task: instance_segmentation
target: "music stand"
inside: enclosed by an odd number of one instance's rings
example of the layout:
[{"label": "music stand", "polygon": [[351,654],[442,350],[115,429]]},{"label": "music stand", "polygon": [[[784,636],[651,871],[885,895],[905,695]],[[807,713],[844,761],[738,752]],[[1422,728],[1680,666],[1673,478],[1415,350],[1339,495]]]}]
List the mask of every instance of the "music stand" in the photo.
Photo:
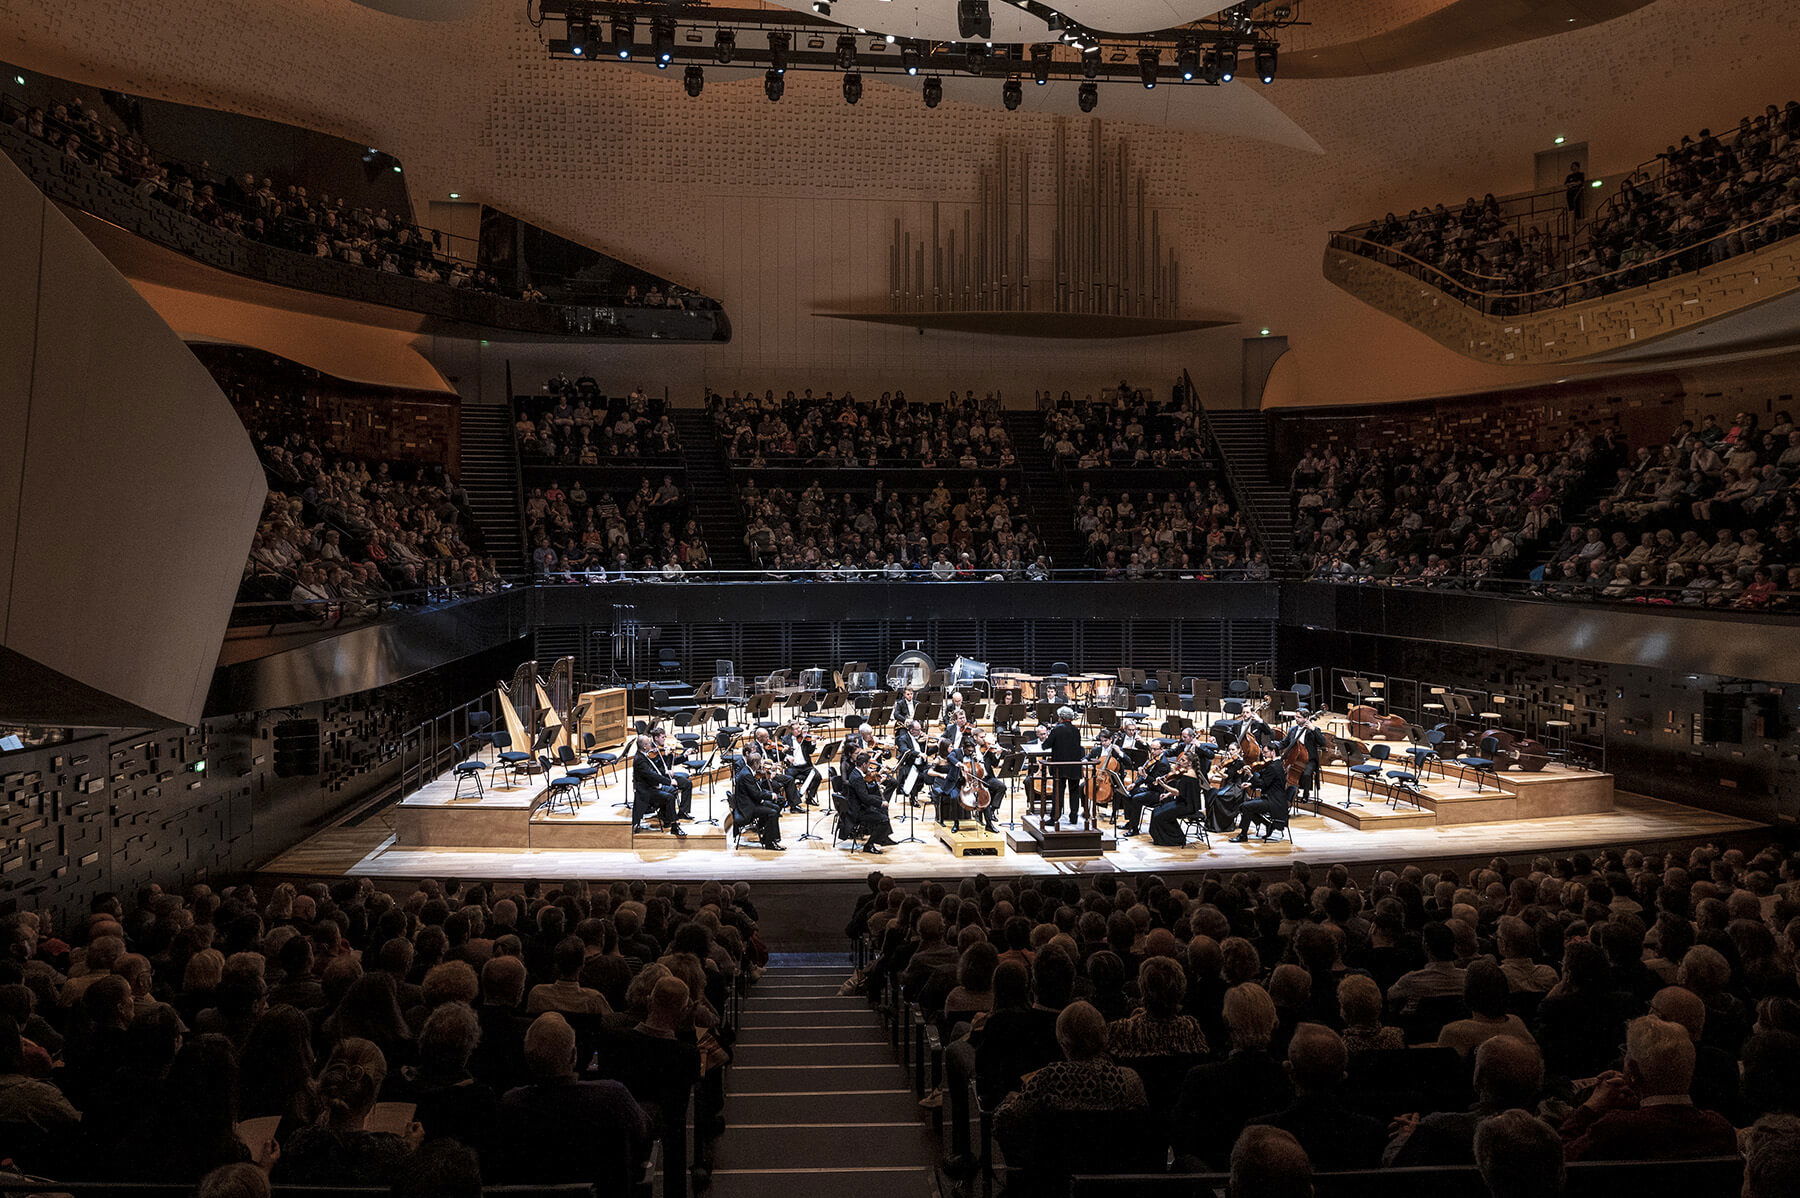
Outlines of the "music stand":
[{"label": "music stand", "polygon": [[1253,693],[1259,696],[1265,696],[1271,693],[1275,688],[1274,679],[1271,675],[1252,673],[1246,675],[1245,680],[1250,684]]}]

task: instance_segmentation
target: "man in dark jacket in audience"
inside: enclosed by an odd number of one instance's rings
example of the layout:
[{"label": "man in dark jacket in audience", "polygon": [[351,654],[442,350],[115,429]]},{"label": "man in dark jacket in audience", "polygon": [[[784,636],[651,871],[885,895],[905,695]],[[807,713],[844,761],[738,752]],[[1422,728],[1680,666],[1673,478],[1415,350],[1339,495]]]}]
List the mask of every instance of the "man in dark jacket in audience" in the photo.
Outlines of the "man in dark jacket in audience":
[{"label": "man in dark jacket in audience", "polygon": [[1386,1139],[1385,1127],[1377,1120],[1354,1112],[1345,1104],[1340,1093],[1347,1065],[1347,1050],[1339,1034],[1320,1024],[1302,1023],[1296,1030],[1288,1048],[1288,1066],[1296,1093],[1292,1102],[1280,1111],[1251,1120],[1253,1124],[1280,1127],[1292,1133],[1304,1148],[1314,1166],[1323,1172],[1377,1167]]},{"label": "man in dark jacket in audience", "polygon": [[579,1080],[576,1071],[576,1038],[573,1029],[559,1013],[546,1012],[532,1024],[525,1038],[525,1060],[530,1083],[507,1093],[502,1100],[499,1132],[494,1141],[507,1149],[490,1180],[502,1184],[591,1183],[603,1193],[626,1193],[648,1154],[652,1130],[645,1112],[622,1083],[608,1080]]}]

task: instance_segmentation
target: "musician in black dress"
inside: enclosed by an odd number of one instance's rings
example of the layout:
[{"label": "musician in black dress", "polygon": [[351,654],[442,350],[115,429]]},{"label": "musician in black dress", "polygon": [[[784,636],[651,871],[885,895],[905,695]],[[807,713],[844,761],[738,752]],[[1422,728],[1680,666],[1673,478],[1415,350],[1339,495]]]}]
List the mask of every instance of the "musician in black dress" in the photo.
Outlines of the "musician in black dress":
[{"label": "musician in black dress", "polygon": [[1049,756],[1052,787],[1049,817],[1052,824],[1061,824],[1065,808],[1073,820],[1085,808],[1080,784],[1084,754],[1080,733],[1073,723],[1076,712],[1067,706],[1057,709],[1058,721],[1049,731],[1045,741]]},{"label": "musician in black dress", "polygon": [[1272,839],[1278,827],[1285,826],[1289,818],[1290,791],[1286,778],[1286,767],[1279,759],[1270,757],[1259,763],[1252,773],[1246,787],[1248,797],[1239,810],[1239,834],[1231,839],[1233,844],[1247,841],[1250,828],[1253,822],[1263,828],[1262,840]]},{"label": "musician in black dress", "polygon": [[657,813],[665,830],[677,836],[686,836],[680,825],[680,799],[681,793],[654,738],[649,735],[639,735],[633,769],[633,833],[642,831],[641,822],[648,813]]},{"label": "musician in black dress", "polygon": [[769,790],[765,777],[765,762],[760,753],[752,750],[744,755],[733,775],[729,805],[734,822],[741,827],[754,826],[760,835],[762,847],[775,850],[783,850],[779,823],[780,803],[778,797]]},{"label": "musician in black dress", "polygon": [[1176,761],[1160,785],[1163,802],[1155,808],[1150,821],[1150,833],[1153,844],[1165,847],[1185,847],[1186,837],[1181,821],[1200,813],[1205,802],[1203,785],[1196,775],[1197,764],[1184,757]]},{"label": "musician in black dress", "polygon": [[1241,807],[1245,799],[1244,789],[1252,768],[1240,757],[1226,762],[1221,768],[1217,785],[1206,791],[1207,826],[1210,832],[1221,833],[1230,831],[1237,826]]},{"label": "musician in black dress", "polygon": [[862,750],[839,785],[842,797],[839,814],[847,829],[868,839],[863,851],[879,854],[880,846],[894,844],[891,824],[877,776],[875,758],[866,750]]}]

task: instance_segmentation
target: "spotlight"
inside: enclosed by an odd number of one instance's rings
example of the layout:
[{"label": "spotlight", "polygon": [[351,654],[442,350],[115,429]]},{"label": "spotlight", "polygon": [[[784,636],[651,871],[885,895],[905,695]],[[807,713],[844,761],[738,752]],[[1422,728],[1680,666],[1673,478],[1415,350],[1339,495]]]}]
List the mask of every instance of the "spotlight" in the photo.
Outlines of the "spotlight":
[{"label": "spotlight", "polygon": [[916,76],[919,72],[922,59],[922,53],[918,42],[909,39],[901,45],[901,61],[906,73],[910,76]]},{"label": "spotlight", "polygon": [[1237,50],[1235,44],[1225,43],[1220,46],[1218,52],[1220,73],[1219,78],[1221,82],[1228,83],[1234,79],[1237,66]]},{"label": "spotlight", "polygon": [[1092,80],[1097,79],[1102,65],[1102,52],[1100,47],[1096,45],[1088,48],[1082,53],[1081,64],[1083,76],[1087,79]]},{"label": "spotlight", "polygon": [[672,62],[674,51],[675,23],[667,18],[659,17],[652,21],[652,45],[653,55],[659,68],[664,68]]},{"label": "spotlight", "polygon": [[1191,43],[1184,43],[1179,49],[1177,55],[1177,68],[1183,81],[1192,81],[1200,71],[1200,56],[1196,47]]},{"label": "spotlight", "polygon": [[1016,78],[1009,78],[1003,86],[1002,93],[1004,107],[1009,111],[1016,111],[1022,103],[1022,83]]},{"label": "spotlight", "polygon": [[863,93],[863,81],[860,73],[851,72],[844,75],[842,81],[843,98],[847,104],[854,105],[860,101]]},{"label": "spotlight", "polygon": [[765,72],[764,86],[767,98],[772,102],[777,102],[782,98],[785,88],[785,78],[782,72],[773,68]]},{"label": "spotlight", "polygon": [[617,17],[612,21],[612,48],[619,59],[627,60],[632,57],[635,34],[634,20],[629,17]]},{"label": "spotlight", "polygon": [[714,52],[715,61],[722,65],[729,64],[735,56],[736,44],[735,30],[721,29],[715,33]]},{"label": "spotlight", "polygon": [[1200,76],[1202,81],[1209,84],[1218,84],[1221,80],[1221,68],[1219,52],[1213,48],[1208,48],[1203,55]]},{"label": "spotlight", "polygon": [[1159,50],[1147,47],[1139,50],[1138,59],[1140,78],[1145,89],[1153,89],[1157,84],[1160,54]]},{"label": "spotlight", "polygon": [[684,73],[684,87],[688,96],[697,97],[701,95],[704,87],[704,69],[698,65],[688,65]]},{"label": "spotlight", "polygon": [[1078,88],[1078,106],[1083,113],[1091,113],[1098,104],[1098,88],[1095,82],[1085,82]]},{"label": "spotlight", "polygon": [[785,73],[788,63],[787,59],[791,41],[790,35],[785,32],[770,32],[768,36],[769,52],[772,71],[778,74]]},{"label": "spotlight", "polygon": [[1255,47],[1254,58],[1257,75],[1263,84],[1271,84],[1276,77],[1278,49],[1274,43],[1260,43]]},{"label": "spotlight", "polygon": [[851,35],[842,35],[837,39],[836,48],[836,58],[838,69],[845,71],[854,70],[857,62],[857,45],[856,38]]},{"label": "spotlight", "polygon": [[1033,76],[1035,84],[1040,86],[1047,85],[1052,57],[1052,47],[1046,44],[1039,44],[1032,47],[1031,54],[1033,65]]},{"label": "spotlight", "polygon": [[943,96],[943,85],[941,77],[934,75],[926,77],[923,86],[923,98],[927,108],[935,109],[941,103]]},{"label": "spotlight", "polygon": [[585,22],[572,20],[568,23],[567,30],[568,40],[571,54],[578,57],[586,56],[592,37],[591,27]]},{"label": "spotlight", "polygon": [[971,74],[979,75],[983,73],[987,62],[988,52],[987,47],[980,43],[972,43],[966,47],[966,70]]},{"label": "spotlight", "polygon": [[992,18],[988,0],[958,0],[957,10],[959,37],[964,40],[988,40],[992,38]]},{"label": "spotlight", "polygon": [[832,5],[830,0],[814,0],[811,6],[813,10],[821,16],[830,17],[832,13]]}]

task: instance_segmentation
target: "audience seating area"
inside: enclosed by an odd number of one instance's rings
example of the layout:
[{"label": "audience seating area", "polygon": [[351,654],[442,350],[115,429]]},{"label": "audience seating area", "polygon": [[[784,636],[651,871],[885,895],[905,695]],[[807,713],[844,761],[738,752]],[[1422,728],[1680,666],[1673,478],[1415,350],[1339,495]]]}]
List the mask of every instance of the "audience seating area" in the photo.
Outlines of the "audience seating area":
[{"label": "audience seating area", "polygon": [[1201,577],[1268,578],[1271,572],[1266,558],[1255,547],[1243,519],[1216,484],[1188,483],[1184,492],[1144,492],[1135,498],[1131,493],[1094,492],[1085,481],[1075,497],[1075,529],[1085,542],[1085,564],[1107,578]]},{"label": "audience seating area", "polygon": [[[589,575],[664,574],[674,578],[687,571],[707,569],[712,565],[705,538],[696,520],[687,518],[684,496],[673,475],[663,474],[654,486],[651,471],[640,475],[636,490],[590,490],[578,474],[565,490],[555,478],[544,487],[529,487],[524,503],[534,574],[549,578],[581,578]],[[605,480],[622,484],[630,476],[607,470]]]},{"label": "audience seating area", "polygon": [[859,402],[847,391],[840,398],[829,391],[817,399],[808,388],[799,394],[789,390],[779,401],[771,389],[762,396],[706,392],[705,405],[731,462],[749,466],[804,465],[810,468],[1012,469],[1016,464],[1010,437],[1001,421],[999,398],[991,393],[977,402],[972,390],[943,402],[909,402],[904,392],[883,393],[874,403]]},{"label": "audience seating area", "polygon": [[702,1182],[718,1135],[724,1078],[742,997],[765,961],[747,884],[566,883],[557,887],[427,883],[400,899],[365,881],[142,891],[129,901],[108,895],[64,926],[49,911],[18,912],[0,923],[0,1155],[67,1194],[112,1194],[115,1183],[142,1183],[157,1195],[266,1195],[263,1171],[282,1193],[353,1192],[435,1198],[473,1193],[604,1194],[685,1194],[690,1165]]},{"label": "audience seating area", "polygon": [[1800,1187],[1800,860],[1774,844],[1756,851],[1709,845],[1663,855],[1617,850],[1451,870],[1293,866],[1287,879],[1217,874],[1174,886],[1160,878],[1038,878],[908,886],[876,876],[846,925],[863,963],[855,982],[881,1010],[945,1138],[947,1172],[961,1193],[1123,1195],[1274,1194],[1320,1195],[1718,1193],[1773,1195]]},{"label": "audience seating area", "polygon": [[1046,392],[1038,402],[1045,409],[1043,447],[1061,468],[1081,471],[1130,467],[1193,467],[1209,461],[1202,417],[1198,407],[1179,398],[1166,402],[1157,401],[1149,390],[1135,388],[1122,380],[1117,389],[1097,402],[1092,395],[1077,403],[1066,390],[1053,403]]},{"label": "audience seating area", "polygon": [[1541,223],[1524,227],[1503,218],[1501,202],[1491,195],[1478,202],[1471,197],[1456,211],[1439,204],[1347,231],[1359,240],[1338,243],[1377,258],[1386,246],[1439,272],[1428,276],[1459,298],[1497,314],[1510,314],[1590,299],[1710,265],[1800,233],[1800,100],[1781,107],[1771,104],[1721,136],[1709,130],[1683,136],[1656,159],[1633,170],[1585,224],[1580,222],[1588,180],[1578,172],[1569,175],[1567,204],[1578,221],[1574,236],[1565,241],[1551,236]]},{"label": "audience seating area", "polygon": [[541,396],[517,397],[515,433],[522,464],[609,466],[621,460],[679,463],[680,455],[678,436],[663,399],[650,397],[641,386],[624,396],[606,396],[591,375],[572,380],[560,375],[548,381]]}]

